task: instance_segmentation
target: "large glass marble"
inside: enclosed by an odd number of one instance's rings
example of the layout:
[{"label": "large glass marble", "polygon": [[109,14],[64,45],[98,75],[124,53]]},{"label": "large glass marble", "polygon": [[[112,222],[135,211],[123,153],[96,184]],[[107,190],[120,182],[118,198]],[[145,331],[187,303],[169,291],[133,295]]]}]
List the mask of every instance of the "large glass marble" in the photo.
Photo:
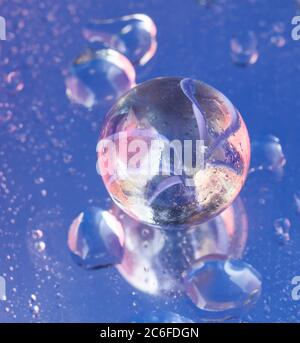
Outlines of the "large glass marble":
[{"label": "large glass marble", "polygon": [[124,211],[135,219],[154,226],[167,228],[177,226],[185,227],[204,222],[220,213],[229,206],[240,192],[248,172],[250,153],[250,147],[248,133],[242,117],[234,106],[222,93],[202,82],[190,79],[170,77],[154,79],[141,84],[132,89],[119,99],[106,116],[97,148],[98,156],[97,167],[112,198]]}]

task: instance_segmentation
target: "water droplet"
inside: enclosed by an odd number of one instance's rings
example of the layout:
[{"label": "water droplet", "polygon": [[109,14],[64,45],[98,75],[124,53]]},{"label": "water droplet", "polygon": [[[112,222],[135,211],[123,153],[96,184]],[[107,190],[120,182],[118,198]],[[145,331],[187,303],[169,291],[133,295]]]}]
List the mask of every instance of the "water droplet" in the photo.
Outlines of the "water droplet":
[{"label": "water droplet", "polygon": [[35,240],[41,239],[43,236],[43,231],[39,229],[32,231],[32,238]]},{"label": "water droplet", "polygon": [[132,65],[126,57],[116,51],[109,49],[104,49],[95,51],[90,50],[84,53],[75,60],[65,80],[66,86],[66,94],[72,102],[82,105],[89,109],[100,103],[107,102],[111,102],[134,86],[135,86],[135,71]]},{"label": "water droplet", "polygon": [[273,24],[273,31],[276,33],[283,33],[285,30],[285,24],[282,22],[277,22]]},{"label": "water droplet", "polygon": [[198,4],[201,6],[208,8],[212,6],[214,2],[214,0],[197,0]]},{"label": "water droplet", "polygon": [[104,46],[115,50],[123,54],[134,64],[145,65],[154,55],[157,49],[157,43],[156,38],[157,30],[153,21],[149,16],[142,14],[135,14],[131,15],[125,16],[119,18],[94,21],[88,24],[83,30],[84,37],[91,43],[99,42]]},{"label": "water droplet", "polygon": [[45,182],[43,181],[45,181],[43,177],[39,177],[34,180],[36,184],[41,184]]},{"label": "water droplet", "polygon": [[44,252],[46,248],[46,243],[42,241],[38,241],[40,242],[36,242],[34,245],[35,249],[40,253]]},{"label": "water droplet", "polygon": [[271,44],[279,48],[284,47],[286,43],[286,39],[281,35],[275,35],[273,36],[272,36],[270,40]]},{"label": "water droplet", "polygon": [[298,192],[294,194],[294,200],[296,211],[299,215],[300,213],[300,193]]},{"label": "water droplet", "polygon": [[104,267],[120,263],[123,256],[124,235],[122,226],[116,218],[110,213],[99,208],[93,207],[81,213],[73,222],[69,230],[68,243],[69,248],[76,263],[88,269],[92,269]]},{"label": "water droplet", "polygon": [[232,38],[230,42],[231,52],[231,57],[234,64],[242,66],[254,65],[257,61],[259,56],[257,48],[257,41],[255,33],[251,31],[248,32],[242,32],[237,36]]},{"label": "water droplet", "polygon": [[31,294],[30,296],[30,300],[34,302],[37,300],[37,296],[35,294]]},{"label": "water droplet", "polygon": [[30,309],[34,317],[38,315],[40,313],[40,309],[38,305],[33,305],[35,306],[31,306]]},{"label": "water droplet", "polygon": [[253,140],[251,146],[252,153],[250,169],[249,173],[257,171],[271,171],[275,173],[280,178],[283,174],[284,168],[286,161],[282,148],[280,141],[278,138],[272,135],[268,135],[260,139]]},{"label": "water droplet", "polygon": [[273,224],[275,229],[275,232],[281,243],[288,243],[290,240],[290,233],[291,223],[289,219],[287,218],[279,218],[275,220]]},{"label": "water droplet", "polygon": [[48,196],[47,195],[47,190],[43,189],[42,191],[41,189],[41,195],[44,197]]},{"label": "water droplet", "polygon": [[6,75],[6,81],[7,89],[11,91],[18,92],[22,91],[24,88],[24,84],[23,82],[21,73],[18,71],[13,71]]},{"label": "water droplet", "polygon": [[195,305],[202,310],[216,312],[220,312],[240,310],[253,304],[257,301],[261,291],[261,278],[257,271],[251,266],[240,260],[227,260],[223,257],[219,255],[210,255],[198,261],[186,274],[184,278],[185,289],[187,294]]}]

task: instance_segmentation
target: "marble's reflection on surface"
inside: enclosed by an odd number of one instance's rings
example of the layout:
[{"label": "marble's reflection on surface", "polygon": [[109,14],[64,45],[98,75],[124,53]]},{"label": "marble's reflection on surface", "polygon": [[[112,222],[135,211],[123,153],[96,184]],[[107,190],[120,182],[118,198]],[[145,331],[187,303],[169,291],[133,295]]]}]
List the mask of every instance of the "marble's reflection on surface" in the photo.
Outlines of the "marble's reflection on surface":
[{"label": "marble's reflection on surface", "polygon": [[112,213],[116,216],[123,226],[125,238],[124,251],[122,262],[116,266],[121,275],[135,288],[143,292],[154,295],[159,295],[182,291],[182,275],[187,270],[198,260],[205,255],[222,254],[229,258],[239,259],[243,253],[246,244],[248,228],[247,217],[242,201],[239,197],[229,208],[213,219],[203,224],[197,225],[187,231],[183,230],[159,230],[139,223],[122,212],[116,206],[112,209]]}]

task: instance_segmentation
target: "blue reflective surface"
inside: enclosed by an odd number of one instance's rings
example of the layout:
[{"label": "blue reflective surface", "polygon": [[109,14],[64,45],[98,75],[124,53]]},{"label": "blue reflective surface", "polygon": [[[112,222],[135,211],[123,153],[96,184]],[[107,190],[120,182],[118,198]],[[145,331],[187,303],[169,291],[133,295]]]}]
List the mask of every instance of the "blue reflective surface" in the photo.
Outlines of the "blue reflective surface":
[{"label": "blue reflective surface", "polygon": [[[113,18],[134,13],[145,13],[153,19],[157,27],[157,52],[145,66],[136,66],[137,83],[159,76],[179,76],[200,79],[218,89],[232,100],[243,115],[251,138],[272,135],[279,138],[286,161],[283,175],[279,180],[270,169],[251,173],[241,194],[248,216],[248,239],[243,259],[260,273],[262,278],[262,293],[257,303],[250,311],[230,321],[281,322],[299,321],[300,302],[292,299],[292,278],[300,273],[300,220],[295,195],[300,192],[299,170],[300,164],[299,143],[300,121],[299,79],[300,63],[300,42],[291,39],[291,20],[300,10],[296,0],[273,0],[271,9],[269,1],[257,0],[233,1],[214,0],[208,7],[198,0],[144,1],[103,0],[99,1],[21,1],[5,0],[1,2],[0,14],[7,20],[7,41],[0,42],[0,273],[6,280],[6,301],[0,301],[0,322],[17,322],[119,322],[139,320],[149,321],[149,313],[156,313],[155,318],[167,318],[167,314],[197,322],[210,320],[185,296],[152,296],[139,291],[127,282],[114,267],[87,272],[72,261],[67,245],[68,229],[74,218],[88,206],[110,208],[111,204],[101,180],[96,171],[96,147],[103,118],[109,108],[104,102],[91,110],[71,104],[65,93],[65,77],[72,62],[88,46],[81,30],[93,19]],[[232,40],[238,31],[255,33],[258,57],[254,64],[243,66],[232,61]],[[288,243],[283,244],[279,239],[273,222],[281,218],[288,218],[291,224]]]}]

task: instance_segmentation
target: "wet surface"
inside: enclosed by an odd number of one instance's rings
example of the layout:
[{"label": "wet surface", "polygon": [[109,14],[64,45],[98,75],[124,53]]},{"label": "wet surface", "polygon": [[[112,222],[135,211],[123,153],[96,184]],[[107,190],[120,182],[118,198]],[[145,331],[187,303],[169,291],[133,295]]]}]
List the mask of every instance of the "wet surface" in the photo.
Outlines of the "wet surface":
[{"label": "wet surface", "polygon": [[[299,79],[300,43],[291,39],[291,19],[299,10],[295,1],[273,1],[272,11],[265,1],[248,0],[241,4],[235,1],[173,1],[169,4],[158,1],[76,1],[8,1],[1,1],[1,14],[7,21],[7,41],[0,41],[0,257],[0,274],[6,281],[6,301],[0,301],[0,322],[54,322],[58,321],[109,322],[140,321],[203,321],[218,320],[241,321],[299,321],[300,303],[292,297],[292,279],[300,273],[299,193],[300,189],[299,177],[300,157],[298,150],[300,123]],[[221,221],[211,230],[202,228],[187,236],[183,255],[178,253],[181,238],[140,227],[133,223],[119,248],[124,262],[111,267],[88,271],[73,260],[68,245],[68,232],[73,220],[88,208],[95,207],[107,212],[113,206],[96,170],[96,147],[103,119],[113,100],[111,93],[97,93],[91,107],[74,103],[66,93],[66,79],[75,60],[88,50],[112,48],[117,46],[103,46],[101,42],[91,42],[83,34],[90,22],[129,15],[142,12],[152,18],[157,28],[157,51],[144,63],[137,63],[148,47],[142,46],[141,54],[127,52],[140,41],[134,38],[129,45],[120,44],[127,59],[135,68],[137,83],[160,76],[179,76],[202,80],[223,92],[237,107],[242,114],[254,144],[252,170],[240,195],[245,208],[239,218],[247,217],[247,243],[244,236],[234,241],[233,260],[241,259],[253,278],[252,267],[261,275],[261,294],[245,312],[216,319],[195,305],[193,298],[182,289],[184,270],[189,270],[189,262],[208,253],[228,253],[232,247],[225,227],[226,220]],[[140,265],[131,263],[138,260],[132,257],[134,251],[145,258]],[[156,286],[146,286],[157,275],[164,275]],[[132,250],[132,244],[147,241],[139,250]],[[93,91],[99,79],[88,78]],[[107,80],[114,80],[111,76],[100,84],[108,85]],[[236,31],[246,34],[236,38]],[[237,229],[243,231],[243,224],[239,223]],[[233,228],[229,215],[228,226]]]}]

